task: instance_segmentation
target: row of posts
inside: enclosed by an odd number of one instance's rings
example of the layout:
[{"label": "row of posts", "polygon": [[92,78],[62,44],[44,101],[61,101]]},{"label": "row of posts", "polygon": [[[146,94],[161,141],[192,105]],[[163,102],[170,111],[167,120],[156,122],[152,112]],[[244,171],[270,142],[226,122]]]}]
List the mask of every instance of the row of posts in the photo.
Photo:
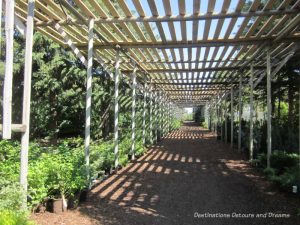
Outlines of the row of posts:
[{"label": "row of posts", "polygon": [[[228,139],[227,120],[228,116],[226,100],[224,105],[222,99],[218,94],[210,104],[209,109],[209,129],[214,131],[217,136],[217,129],[218,125],[221,125],[221,138],[226,144]],[[270,53],[267,49],[266,65],[267,85],[267,167],[270,168],[270,159],[272,146],[271,131],[271,70]],[[251,63],[250,70],[250,80],[249,84],[250,88],[250,99],[249,106],[250,104],[249,133],[249,161],[253,160],[253,142],[254,144],[253,135],[253,119],[254,115],[253,111],[254,109],[253,105],[254,75],[254,69]],[[243,76],[241,72],[239,77],[238,98],[238,140],[237,147],[238,151],[241,151],[242,145],[242,100]],[[231,85],[230,92],[230,144],[231,148],[235,147],[234,146],[234,87]],[[224,134],[223,133],[222,118],[224,118],[225,125]],[[228,93],[225,93],[223,97],[226,99]]]},{"label": "row of posts", "polygon": [[[23,106],[23,113],[22,124],[12,124],[11,116],[12,108],[11,102],[12,102],[13,58],[14,6],[15,1],[6,1],[5,14],[6,59],[3,101],[3,118],[2,135],[3,139],[10,139],[12,131],[22,133],[21,148],[20,183],[24,189],[25,193],[27,192],[28,158],[30,126],[30,104],[32,67],[32,56],[33,40],[34,18],[35,0],[28,0],[28,10],[26,28],[25,62],[24,69],[24,83]],[[152,144],[156,143],[160,137],[165,136],[171,129],[171,123],[176,111],[177,107],[171,103],[161,91],[153,90],[153,86],[145,83],[143,89],[142,137],[144,146],[148,142]],[[89,170],[90,141],[91,121],[92,99],[92,75],[93,61],[94,57],[99,61],[97,56],[95,57],[93,52],[94,30],[94,19],[90,18],[88,22],[88,49],[87,60],[73,44],[69,43],[73,51],[77,55],[87,68],[86,91],[85,130],[85,159],[87,170],[87,177],[90,181]],[[119,152],[118,148],[119,140],[119,125],[118,121],[119,111],[119,92],[120,60],[120,51],[116,50],[116,59],[113,77],[115,83],[114,102],[114,138],[115,168],[119,168]],[[132,144],[130,153],[134,160],[136,145],[136,99],[137,83],[136,76],[137,70],[135,66],[132,75]],[[149,129],[146,128],[147,111],[149,114]],[[146,140],[146,133],[148,129],[150,140]],[[0,1],[0,10],[2,7],[2,1]],[[26,203],[26,197],[23,202]]]}]

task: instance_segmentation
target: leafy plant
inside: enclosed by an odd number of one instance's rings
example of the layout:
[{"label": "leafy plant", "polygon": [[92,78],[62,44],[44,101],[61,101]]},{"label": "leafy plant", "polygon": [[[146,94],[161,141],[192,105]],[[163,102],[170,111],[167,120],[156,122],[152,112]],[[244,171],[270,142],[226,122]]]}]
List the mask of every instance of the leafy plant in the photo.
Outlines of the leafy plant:
[{"label": "leafy plant", "polygon": [[4,210],[0,211],[0,225],[35,225],[36,223],[32,221],[29,220],[28,217],[27,213],[23,212],[17,212],[14,210]]}]

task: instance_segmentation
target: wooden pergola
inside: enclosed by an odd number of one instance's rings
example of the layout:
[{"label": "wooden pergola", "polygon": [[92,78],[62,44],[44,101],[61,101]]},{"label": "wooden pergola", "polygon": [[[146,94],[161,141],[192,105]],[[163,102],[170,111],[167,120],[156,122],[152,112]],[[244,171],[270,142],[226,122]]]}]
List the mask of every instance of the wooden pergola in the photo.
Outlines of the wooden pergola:
[{"label": "wooden pergola", "polygon": [[[114,105],[115,115],[115,167],[118,167],[118,141],[119,85],[120,75],[132,88],[132,154],[134,158],[136,95],[136,89],[140,89],[144,96],[143,113],[143,134],[145,138],[146,103],[150,108],[150,131],[158,115],[170,115],[181,108],[205,105],[210,115],[217,115],[218,121],[212,121],[215,126],[230,114],[231,120],[231,143],[233,147],[233,121],[234,111],[233,98],[237,92],[239,101],[239,126],[238,149],[241,149],[241,116],[242,106],[241,102],[243,86],[250,86],[250,159],[253,159],[253,90],[266,75],[267,81],[268,166],[270,166],[271,144],[271,79],[299,49],[300,31],[300,0],[264,1],[254,0],[248,8],[244,6],[248,3],[244,0],[209,0],[206,4],[199,0],[188,1],[152,0],[143,1],[135,0],[126,1],[122,0],[110,1],[103,0],[101,5],[95,0],[5,0],[6,62],[3,109],[3,138],[10,139],[11,131],[22,132],[21,171],[21,183],[26,191],[27,183],[28,148],[29,138],[30,102],[33,30],[39,31],[64,47],[70,48],[87,68],[86,120],[85,143],[86,162],[89,166],[90,124],[92,84],[92,67],[100,67],[107,71],[115,83]],[[13,124],[11,120],[12,77],[13,69],[13,34],[14,26],[26,37],[26,45],[23,112],[23,124]],[[231,100],[231,111],[227,112],[220,102],[229,96]],[[150,138],[155,141],[157,134],[157,129]],[[206,8],[202,12],[200,4],[205,4]],[[224,132],[227,137],[227,127]]]}]

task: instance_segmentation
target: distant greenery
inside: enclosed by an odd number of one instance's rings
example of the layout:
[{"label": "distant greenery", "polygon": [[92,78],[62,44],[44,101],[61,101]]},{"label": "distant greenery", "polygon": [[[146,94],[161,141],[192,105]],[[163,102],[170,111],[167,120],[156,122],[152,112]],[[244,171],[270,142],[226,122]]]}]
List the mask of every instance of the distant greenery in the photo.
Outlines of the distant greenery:
[{"label": "distant greenery", "polygon": [[295,185],[299,187],[300,185],[299,163],[299,155],[298,155],[294,153],[289,153],[281,151],[274,151],[271,156],[270,163],[271,161],[271,168],[266,168],[267,157],[266,154],[261,154],[259,155],[257,160],[256,160],[259,166],[264,169],[265,170],[263,170],[268,179],[275,182],[276,183],[283,189],[289,191],[291,191],[293,186]]}]

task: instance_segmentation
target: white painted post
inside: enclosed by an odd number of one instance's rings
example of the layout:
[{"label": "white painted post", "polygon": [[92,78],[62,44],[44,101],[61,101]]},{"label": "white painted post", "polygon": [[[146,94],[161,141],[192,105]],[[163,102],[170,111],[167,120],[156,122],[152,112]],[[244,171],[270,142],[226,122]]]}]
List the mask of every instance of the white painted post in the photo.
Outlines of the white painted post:
[{"label": "white painted post", "polygon": [[135,67],[132,74],[132,135],[131,142],[132,140],[131,147],[131,159],[134,160],[135,158],[135,133],[136,113],[136,84],[137,86],[136,79],[136,73],[137,67]]},{"label": "white painted post", "polygon": [[234,133],[234,109],[233,96],[234,98],[233,93],[233,86],[231,86],[231,148],[233,148],[233,143],[234,137],[233,139]]},{"label": "white painted post", "polygon": [[162,100],[162,96],[161,92],[159,92],[158,103],[158,108],[159,118],[158,122],[159,130],[159,140],[161,139],[162,135],[162,106],[163,108]]},{"label": "white painted post", "polygon": [[239,128],[238,137],[238,151],[241,151],[241,138],[242,126],[241,128],[242,124],[242,73],[240,73],[239,86],[239,106],[238,104],[239,110],[238,114],[239,118],[239,126],[238,130]]},{"label": "white painted post", "polygon": [[[0,42],[1,44],[2,32],[2,0],[0,0]],[[1,54],[1,50],[0,48],[0,52]]]},{"label": "white painted post", "polygon": [[143,145],[145,145],[146,141],[146,108],[147,110],[146,105],[147,107],[146,103],[147,105],[146,99],[147,101],[147,94],[146,87],[147,89],[147,85],[145,82],[144,87],[143,103],[143,114],[142,129],[142,137]]},{"label": "white painted post", "polygon": [[222,106],[223,108],[222,100],[220,100],[220,97],[219,95],[219,101],[220,101],[219,104],[219,114],[218,118],[220,119],[218,119],[221,131],[221,141],[223,141],[223,110]]},{"label": "white painted post", "polygon": [[115,71],[114,76],[115,85],[114,100],[114,145],[115,163],[115,168],[117,169],[119,165],[119,161],[118,144],[118,124],[119,106],[119,71],[120,61],[119,54],[119,50],[117,50],[116,53]]},{"label": "white painted post", "polygon": [[158,139],[158,92],[155,92],[154,103],[154,114],[155,118],[154,116],[155,120],[155,143],[157,143]]},{"label": "white painted post", "polygon": [[[27,186],[28,164],[28,155],[29,145],[30,123],[30,111],[31,89],[32,65],[32,56],[33,38],[34,20],[34,16],[35,0],[29,0],[28,5],[27,25],[26,34],[26,41],[24,73],[24,78],[23,101],[23,105],[22,122],[25,126],[25,131],[22,135],[21,142],[21,151],[20,174],[20,183],[24,190],[27,197]],[[24,199],[24,205],[26,205],[26,199]]]},{"label": "white painted post", "polygon": [[227,109],[227,97],[225,100],[224,114],[225,118],[225,142],[227,145],[228,141],[228,132],[227,121],[228,123],[227,118],[227,114],[228,116]]},{"label": "white painted post", "polygon": [[6,48],[6,52],[5,75],[4,79],[3,98],[3,126],[2,135],[3,139],[11,139],[11,135],[12,113],[12,93],[13,71],[13,52],[14,30],[14,9],[15,1],[13,0],[8,0],[10,1],[6,1],[5,18],[5,26]]},{"label": "white painted post", "polygon": [[270,51],[268,48],[267,53],[267,168],[270,168],[270,160],[272,148],[272,144],[271,129],[271,113],[272,109],[271,102],[271,68],[270,55]]},{"label": "white painted post", "polygon": [[87,171],[87,178],[90,183],[90,168],[89,170],[90,165],[89,161],[90,149],[90,140],[91,120],[91,111],[92,91],[92,77],[93,57],[93,40],[94,32],[93,34],[94,24],[94,18],[90,18],[89,23],[89,32],[88,39],[89,37],[88,44],[88,65],[87,70],[86,91],[86,107],[85,128],[85,160]]},{"label": "white painted post", "polygon": [[253,160],[253,79],[254,73],[253,64],[251,64],[250,71],[251,69],[250,78],[250,124],[250,128],[249,147],[249,159],[252,160]]},{"label": "white painted post", "polygon": [[149,108],[150,107],[149,111],[150,110],[149,114],[150,112],[149,119],[149,124],[150,140],[151,144],[153,144],[153,122],[152,117],[153,109],[152,104],[153,106],[153,98],[152,87],[150,90],[149,96],[150,104]]}]

